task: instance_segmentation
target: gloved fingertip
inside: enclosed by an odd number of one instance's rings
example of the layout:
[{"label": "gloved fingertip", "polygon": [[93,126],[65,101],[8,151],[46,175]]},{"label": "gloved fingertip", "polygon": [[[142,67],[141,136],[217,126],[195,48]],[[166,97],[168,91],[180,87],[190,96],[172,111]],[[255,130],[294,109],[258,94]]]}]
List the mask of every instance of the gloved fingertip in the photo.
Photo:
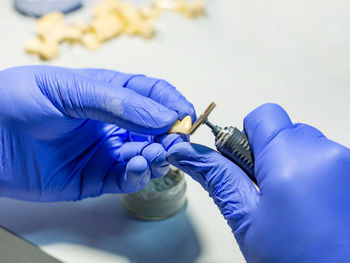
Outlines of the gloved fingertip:
[{"label": "gloved fingertip", "polygon": [[197,117],[195,109],[193,105],[191,103],[191,106],[189,110],[189,115],[191,116],[192,122],[193,124],[197,119]]},{"label": "gloved fingertip", "polygon": [[117,160],[118,161],[126,162],[133,158],[135,156],[141,155],[141,153],[145,147],[151,143],[147,141],[132,141],[130,142],[126,142],[120,147],[118,151],[119,153]]},{"label": "gloved fingertip", "polygon": [[167,162],[165,162],[159,166],[154,167],[153,166],[151,170],[152,170],[151,178],[160,178],[166,175],[168,172],[170,168],[170,164]]},{"label": "gloved fingertip", "polygon": [[163,176],[167,173],[169,168],[169,164],[166,160],[167,155],[165,150],[161,144],[157,143],[153,143],[143,149],[142,154],[142,155],[147,161],[151,169],[152,177],[153,178],[158,178]]},{"label": "gloved fingertip", "polygon": [[[196,120],[195,110],[192,104],[172,85],[168,82],[164,80],[160,79],[152,79],[156,80],[153,85],[149,93],[149,97],[154,99],[162,104],[178,113],[178,119],[182,120],[184,118],[188,115],[190,115],[193,122]],[[151,79],[153,78],[148,78]]]},{"label": "gloved fingertip", "polygon": [[249,133],[250,130],[254,129],[259,121],[264,120],[274,120],[274,122],[277,122],[286,125],[292,125],[291,121],[287,113],[280,105],[273,103],[267,103],[260,106],[251,112],[245,117],[244,122],[244,130]]},{"label": "gloved fingertip", "polygon": [[170,160],[182,159],[187,157],[189,154],[191,157],[193,150],[193,148],[191,144],[187,142],[179,142],[175,144],[171,145],[167,151],[167,159]]},{"label": "gloved fingertip", "polygon": [[113,123],[119,126],[137,133],[151,135],[162,134],[168,131],[178,119],[178,115],[176,111],[172,110],[153,100],[136,93],[135,91],[124,88],[112,88],[112,95],[108,94],[108,98],[104,98],[103,108],[105,109],[104,117],[104,121]]},{"label": "gloved fingertip", "polygon": [[133,77],[129,79],[129,80],[125,85],[126,88],[129,88],[144,96],[149,97],[150,93],[151,92],[153,87],[158,81],[158,79],[153,78],[142,75],[134,75]]},{"label": "gloved fingertip", "polygon": [[149,163],[149,164],[158,166],[162,164],[166,159],[166,152],[162,145],[158,143],[152,143],[143,149],[142,154],[142,155]]},{"label": "gloved fingertip", "polygon": [[294,127],[288,115],[284,109],[280,105],[271,103],[267,103],[262,105],[247,115],[244,120],[244,130],[247,136],[252,147],[252,150],[255,154],[257,149],[258,150],[273,136],[281,130],[285,128]]},{"label": "gloved fingertip", "polygon": [[195,110],[192,104],[188,102],[185,98],[186,97],[182,97],[179,102],[178,105],[179,105],[178,108],[179,108],[177,111],[180,121],[181,120],[187,116],[189,115],[191,118],[193,124],[195,122],[197,118]]},{"label": "gloved fingertip", "polygon": [[136,192],[140,190],[144,187],[146,186],[149,181],[151,176],[151,172],[147,162],[145,158],[141,156],[134,156],[128,163],[126,167],[126,171],[124,175],[120,179],[119,186],[120,184],[120,189],[125,193],[131,193]]},{"label": "gloved fingertip", "polygon": [[159,136],[155,137],[155,141],[159,142],[163,147],[167,152],[169,148],[178,143],[185,142],[189,142],[189,135],[181,134],[165,134],[167,135]]}]

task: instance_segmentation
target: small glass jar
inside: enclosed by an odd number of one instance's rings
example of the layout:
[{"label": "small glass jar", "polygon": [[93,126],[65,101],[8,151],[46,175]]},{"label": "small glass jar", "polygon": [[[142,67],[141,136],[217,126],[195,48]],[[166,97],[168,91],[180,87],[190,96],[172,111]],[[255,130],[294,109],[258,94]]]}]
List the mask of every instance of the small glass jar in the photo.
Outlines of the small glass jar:
[{"label": "small glass jar", "polygon": [[148,220],[161,220],[170,217],[180,211],[186,202],[186,198],[185,194],[186,190],[186,185],[183,172],[177,168],[171,167],[168,172],[164,177],[160,178],[151,179],[145,188],[135,193],[124,195],[122,200],[126,209],[138,218]]}]

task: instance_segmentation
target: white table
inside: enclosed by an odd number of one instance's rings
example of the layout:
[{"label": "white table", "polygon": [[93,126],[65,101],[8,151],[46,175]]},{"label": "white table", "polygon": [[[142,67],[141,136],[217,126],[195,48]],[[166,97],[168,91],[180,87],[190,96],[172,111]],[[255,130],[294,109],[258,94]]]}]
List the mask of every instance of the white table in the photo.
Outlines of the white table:
[{"label": "white table", "polygon": [[[90,53],[79,46],[63,46],[61,57],[47,64],[74,67],[103,67],[129,72],[141,73],[166,79],[175,85],[196,107],[199,114],[213,99],[219,105],[210,117],[212,121],[221,125],[235,125],[242,128],[242,119],[250,111],[264,102],[276,102],[284,106],[295,122],[306,122],[319,128],[329,137],[346,145],[350,145],[349,99],[350,75],[350,2],[346,0],[301,0],[289,1],[269,0],[265,1],[251,0],[209,0],[207,17],[199,20],[188,20],[176,14],[165,14],[159,24],[160,32],[155,39],[148,41],[134,37],[121,37],[105,44],[98,52]],[[188,177],[188,205],[186,210],[168,220],[157,222],[143,222],[132,219],[123,211],[119,195],[108,195],[75,203],[69,202],[50,204],[39,204],[0,198],[0,224],[41,247],[48,253],[66,262],[199,262],[203,263],[218,262],[244,262],[230,229],[211,200],[198,184]],[[26,64],[36,64],[44,62],[23,53],[23,40],[34,33],[34,20],[20,15],[12,10],[10,0],[0,2],[0,26],[2,35],[0,43],[0,68]],[[193,137],[193,141],[213,146],[213,138],[208,129],[202,127]],[[88,11],[88,7],[68,17],[73,20],[79,17],[87,17]]]}]

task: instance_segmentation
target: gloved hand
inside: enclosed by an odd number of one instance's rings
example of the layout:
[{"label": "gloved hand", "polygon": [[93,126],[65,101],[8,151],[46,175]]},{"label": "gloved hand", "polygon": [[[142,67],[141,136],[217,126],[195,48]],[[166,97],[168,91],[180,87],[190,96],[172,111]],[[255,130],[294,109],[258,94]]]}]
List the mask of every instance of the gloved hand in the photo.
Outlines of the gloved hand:
[{"label": "gloved hand", "polygon": [[293,124],[284,110],[275,104],[265,104],[245,117],[244,127],[255,157],[255,174],[260,192],[255,187],[245,173],[233,163],[215,151],[203,146],[184,142],[176,144],[168,149],[168,161],[183,170],[200,183],[213,199],[231,228],[247,262],[257,263],[262,262],[272,263],[277,262],[289,263],[314,262],[350,262],[350,150],[326,138],[319,130],[304,124]]},{"label": "gloved hand", "polygon": [[42,66],[25,66],[0,71],[0,195],[24,200],[45,201],[76,200],[105,193],[123,193],[134,192],[145,186],[151,176],[158,177],[166,173],[169,165],[166,160],[166,153],[161,145],[153,142],[153,136],[138,135],[139,133],[150,135],[162,134],[168,131],[177,119],[181,119],[189,113],[194,121],[195,113],[192,105],[173,87],[165,81],[138,75],[124,74],[114,71],[99,69],[82,69],[82,70]]}]

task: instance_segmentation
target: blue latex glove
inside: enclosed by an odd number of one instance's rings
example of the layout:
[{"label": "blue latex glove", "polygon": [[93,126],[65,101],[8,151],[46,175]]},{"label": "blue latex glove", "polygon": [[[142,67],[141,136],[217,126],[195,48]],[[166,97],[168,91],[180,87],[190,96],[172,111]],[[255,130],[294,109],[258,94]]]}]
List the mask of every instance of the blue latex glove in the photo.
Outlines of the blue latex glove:
[{"label": "blue latex glove", "polygon": [[139,75],[123,74],[118,72],[100,69],[87,69],[81,70],[42,66],[27,66],[0,71],[0,195],[19,199],[41,201],[76,200],[105,193],[122,193],[135,192],[146,185],[151,176],[158,177],[164,175],[170,167],[166,160],[166,153],[161,144],[153,142],[153,136],[138,135],[138,133],[151,135],[162,134],[168,131],[176,120],[190,114],[194,121],[195,117],[193,106],[173,87],[165,81]]},{"label": "blue latex glove", "polygon": [[293,124],[284,110],[276,104],[265,104],[245,117],[244,126],[255,157],[255,174],[260,192],[254,186],[245,173],[233,163],[215,151],[201,145],[186,143],[178,143],[168,149],[168,161],[183,170],[200,183],[209,193],[232,229],[236,239],[247,261],[252,263],[267,262],[299,263],[304,262],[350,262],[350,150],[326,138],[319,130],[304,124]]}]

